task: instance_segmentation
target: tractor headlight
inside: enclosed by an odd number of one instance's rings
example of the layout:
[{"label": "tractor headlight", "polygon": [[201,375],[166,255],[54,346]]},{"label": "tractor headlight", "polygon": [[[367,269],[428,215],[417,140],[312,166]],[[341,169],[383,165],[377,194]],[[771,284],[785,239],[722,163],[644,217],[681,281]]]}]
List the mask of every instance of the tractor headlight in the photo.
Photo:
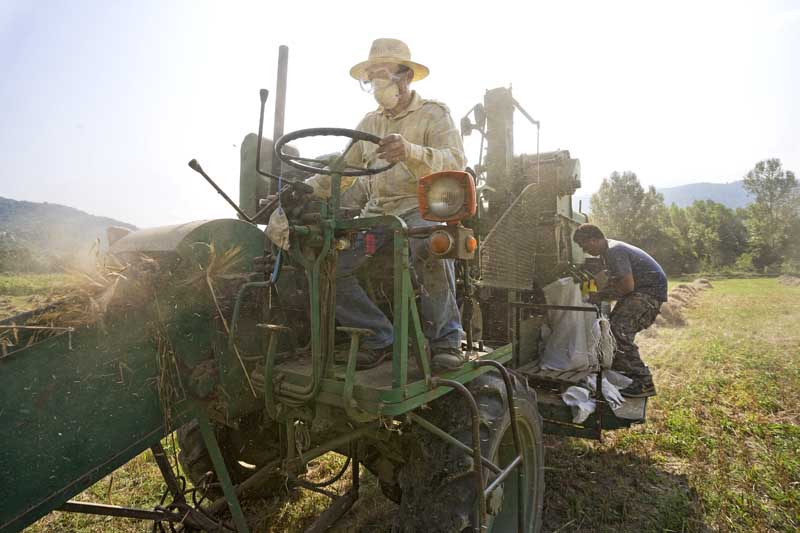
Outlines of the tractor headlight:
[{"label": "tractor headlight", "polygon": [[476,199],[474,181],[468,173],[460,171],[444,171],[425,176],[419,180],[418,191],[418,198],[422,217],[427,220],[446,222],[456,222],[474,215],[476,208]]},{"label": "tractor headlight", "polygon": [[434,182],[427,191],[427,200],[430,213],[438,217],[444,218],[448,218],[458,213],[463,206],[465,197],[465,192],[461,184],[458,180],[449,177],[445,177]]}]

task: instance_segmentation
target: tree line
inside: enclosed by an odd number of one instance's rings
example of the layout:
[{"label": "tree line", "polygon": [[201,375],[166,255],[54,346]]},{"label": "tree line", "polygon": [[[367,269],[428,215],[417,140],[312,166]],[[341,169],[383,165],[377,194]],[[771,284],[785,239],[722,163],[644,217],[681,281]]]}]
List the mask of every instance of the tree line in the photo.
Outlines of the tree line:
[{"label": "tree line", "polygon": [[764,273],[784,273],[800,275],[800,190],[794,172],[784,169],[779,158],[761,160],[744,177],[744,187],[753,201],[747,207],[734,209],[710,200],[700,200],[685,208],[674,205],[666,206],[662,195],[651,186],[645,191],[634,172],[614,172],[602,181],[599,191],[591,196],[591,221],[601,227],[609,238],[625,241],[641,248],[651,254],[669,274],[729,271],[750,271]]}]

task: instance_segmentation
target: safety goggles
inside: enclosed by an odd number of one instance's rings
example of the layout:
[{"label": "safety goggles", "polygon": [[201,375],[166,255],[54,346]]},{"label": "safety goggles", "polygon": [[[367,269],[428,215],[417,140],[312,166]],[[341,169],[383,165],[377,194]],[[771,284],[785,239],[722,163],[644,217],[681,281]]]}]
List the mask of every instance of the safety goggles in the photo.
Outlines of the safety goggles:
[{"label": "safety goggles", "polygon": [[365,92],[372,93],[377,89],[385,87],[402,79],[402,75],[393,73],[387,67],[379,67],[367,71],[359,81],[360,86]]}]

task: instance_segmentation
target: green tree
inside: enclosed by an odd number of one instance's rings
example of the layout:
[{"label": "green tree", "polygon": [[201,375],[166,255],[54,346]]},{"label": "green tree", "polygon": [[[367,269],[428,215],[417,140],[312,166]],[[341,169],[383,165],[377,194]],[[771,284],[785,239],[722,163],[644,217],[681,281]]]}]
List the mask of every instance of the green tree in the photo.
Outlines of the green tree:
[{"label": "green tree", "polygon": [[780,159],[774,158],[761,161],[744,176],[744,187],[754,198],[754,202],[748,207],[747,222],[750,247],[754,257],[754,264],[758,267],[764,268],[780,263],[793,253],[790,248],[800,236],[796,234],[798,226],[797,220],[800,215],[800,190],[794,174],[791,170],[784,171]]},{"label": "green tree", "polygon": [[686,224],[686,233],[685,237],[691,249],[704,268],[715,269],[734,265],[738,257],[747,250],[747,230],[741,218],[737,216],[735,212],[722,204],[709,200],[695,202],[685,210]]},{"label": "green tree", "polygon": [[693,249],[690,239],[690,222],[685,209],[680,207],[673,203],[668,209],[668,219],[665,223],[665,232],[669,236],[672,247],[672,253],[669,260],[672,265],[673,273],[681,273],[696,272],[699,265],[699,259]]},{"label": "green tree", "polygon": [[657,221],[666,215],[662,196],[652,187],[645,191],[634,172],[627,171],[621,173],[614,171],[609,177],[604,179],[597,193],[591,196],[591,207],[592,217],[601,228],[610,236],[637,245],[650,240],[661,232]]},{"label": "green tree", "polygon": [[604,179],[597,193],[591,196],[591,207],[592,221],[602,228],[604,232],[609,238],[621,240],[639,247],[651,254],[670,273],[681,273],[685,266],[683,258],[674,253],[678,245],[673,235],[666,231],[670,224],[670,213],[664,204],[663,196],[651,186],[646,191],[640,183],[636,174],[629,171],[621,173],[615,171]]},{"label": "green tree", "polygon": [[794,217],[793,221],[787,230],[789,236],[782,263],[782,271],[787,274],[791,274],[796,276],[800,276],[800,215]]}]

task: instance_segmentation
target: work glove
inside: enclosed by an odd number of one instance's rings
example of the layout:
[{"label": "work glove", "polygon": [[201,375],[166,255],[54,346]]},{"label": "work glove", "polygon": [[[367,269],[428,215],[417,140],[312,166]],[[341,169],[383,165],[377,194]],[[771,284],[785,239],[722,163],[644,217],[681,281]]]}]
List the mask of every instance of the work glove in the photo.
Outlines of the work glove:
[{"label": "work glove", "polygon": [[625,402],[624,398],[616,387],[610,383],[607,379],[603,378],[602,383],[602,392],[604,397],[609,403],[612,409],[615,410],[619,408]]},{"label": "work glove", "polygon": [[590,398],[588,390],[581,386],[570,386],[561,396],[564,403],[572,408],[573,419],[573,423],[579,424],[584,422],[596,409],[595,399]]},{"label": "work glove", "polygon": [[[602,381],[602,393],[604,398],[606,399],[613,410],[618,409],[625,401],[618,388],[607,380],[605,376]],[[594,393],[596,393],[596,374],[591,374],[584,379],[585,385]]]}]

